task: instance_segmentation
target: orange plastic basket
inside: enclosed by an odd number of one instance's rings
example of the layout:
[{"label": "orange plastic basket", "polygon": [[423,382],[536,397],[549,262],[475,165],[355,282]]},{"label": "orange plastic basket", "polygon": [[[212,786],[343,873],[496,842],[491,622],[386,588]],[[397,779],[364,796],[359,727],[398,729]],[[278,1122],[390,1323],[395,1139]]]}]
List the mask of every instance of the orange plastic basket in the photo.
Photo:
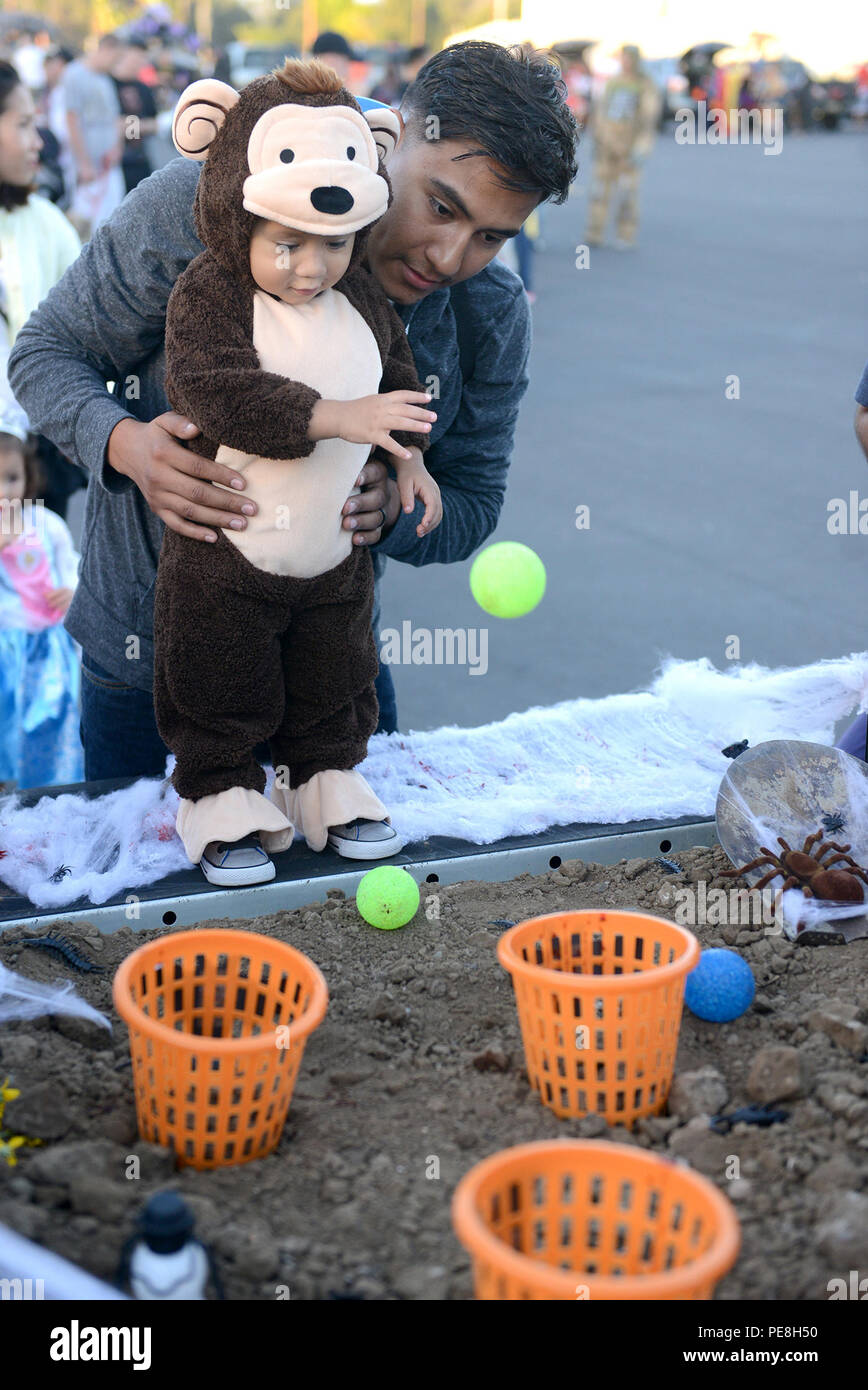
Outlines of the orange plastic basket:
[{"label": "orange plastic basket", "polygon": [[328,996],[325,980],[316,966],[295,948],[258,934],[234,930],[210,929],[169,934],[141,947],[124,960],[113,979],[114,1007],[128,1025],[139,1131],[144,1139],[174,1148],[180,1164],[202,1169],[244,1163],[271,1153],[280,1138],[307,1037],[324,1018]]},{"label": "orange plastic basket", "polygon": [[680,1026],[686,977],[699,960],[699,945],[692,933],[664,919],[639,912],[594,910],[550,914],[523,922],[506,932],[498,942],[498,958],[513,980],[529,1079],[543,1103],[561,1117],[599,1113],[611,1124],[630,1126],[639,1117],[661,1111],[671,1084]]},{"label": "orange plastic basket", "polygon": [[526,1144],[499,1152],[473,1167],[458,1184],[452,1202],[452,1218],[457,1237],[472,1257],[476,1297],[481,1300],[698,1300],[711,1298],[716,1282],[734,1265],[740,1246],[740,1227],[731,1203],[707,1180],[686,1167],[629,1146],[598,1141],[562,1140]]}]

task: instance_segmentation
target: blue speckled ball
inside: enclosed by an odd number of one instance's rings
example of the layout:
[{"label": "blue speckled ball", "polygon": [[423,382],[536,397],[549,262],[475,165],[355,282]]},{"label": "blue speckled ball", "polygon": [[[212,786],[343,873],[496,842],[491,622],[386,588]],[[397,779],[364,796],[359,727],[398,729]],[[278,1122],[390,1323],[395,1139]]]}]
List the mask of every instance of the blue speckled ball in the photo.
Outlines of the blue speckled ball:
[{"label": "blue speckled ball", "polygon": [[750,966],[737,952],[722,948],[704,949],[697,965],[687,978],[685,989],[685,1003],[692,1013],[704,1020],[719,1023],[729,1022],[738,1018],[748,1009],[754,998],[755,982]]}]

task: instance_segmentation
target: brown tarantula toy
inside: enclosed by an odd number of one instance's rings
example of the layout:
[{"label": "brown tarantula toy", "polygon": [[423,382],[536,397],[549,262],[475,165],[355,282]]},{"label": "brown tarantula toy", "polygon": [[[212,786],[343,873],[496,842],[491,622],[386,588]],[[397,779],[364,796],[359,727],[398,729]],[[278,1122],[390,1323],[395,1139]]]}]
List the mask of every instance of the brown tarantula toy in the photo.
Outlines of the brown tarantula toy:
[{"label": "brown tarantula toy", "polygon": [[[746,865],[723,872],[722,876],[738,876],[763,864],[771,864],[773,868],[754,885],[757,889],[764,888],[777,874],[785,878],[781,891],[794,887],[801,887],[805,896],[840,902],[862,902],[865,898],[862,882],[868,884],[868,875],[848,854],[850,846],[830,841],[817,848],[824,837],[822,829],[807,837],[801,850],[793,850],[781,836],[777,838],[783,852],[779,855],[762,846],[761,855]],[[845,868],[831,868],[835,863],[845,863]],[[825,859],[826,853],[836,850],[831,859]]]}]

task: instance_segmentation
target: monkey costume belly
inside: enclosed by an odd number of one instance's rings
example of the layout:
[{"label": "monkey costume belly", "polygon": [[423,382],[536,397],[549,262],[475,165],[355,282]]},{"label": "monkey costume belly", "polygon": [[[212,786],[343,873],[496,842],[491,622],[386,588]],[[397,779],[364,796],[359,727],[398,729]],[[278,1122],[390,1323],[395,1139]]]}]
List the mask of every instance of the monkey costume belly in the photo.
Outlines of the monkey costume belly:
[{"label": "monkey costume belly", "polygon": [[[155,593],[155,712],[160,735],[177,757],[173,782],[182,800],[176,826],[190,860],[196,863],[210,840],[235,841],[256,829],[270,852],[287,848],[297,827],[315,850],[325,847],[328,826],[358,818],[383,819],[388,812],[355,768],[377,723],[377,656],[371,625],[373,578],[370,552],[352,545],[352,533],[342,528],[342,509],[369,454],[369,446],[329,438],[318,442],[309,457],[292,460],[266,459],[221,446],[215,457],[247,476],[245,495],[259,508],[243,531],[220,530],[216,546],[165,530]],[[290,306],[258,290],[253,304],[253,342],[263,370],[305,383],[329,399],[353,399],[378,392],[382,373],[380,350],[368,324],[341,292],[331,289],[302,305]],[[265,774],[251,750],[268,739],[276,773],[271,803],[264,796]]]}]

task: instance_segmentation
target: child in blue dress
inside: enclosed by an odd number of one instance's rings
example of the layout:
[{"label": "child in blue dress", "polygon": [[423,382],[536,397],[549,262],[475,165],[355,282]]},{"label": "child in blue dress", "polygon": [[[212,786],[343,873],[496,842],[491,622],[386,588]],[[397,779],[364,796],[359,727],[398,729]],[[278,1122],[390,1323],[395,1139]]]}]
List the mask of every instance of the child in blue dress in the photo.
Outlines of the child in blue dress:
[{"label": "child in blue dress", "polygon": [[0,400],[0,790],[7,791],[83,781],[83,753],[79,733],[80,649],[62,624],[77,581],[79,558],[66,523],[42,503],[34,451],[28,441],[28,421],[13,401]]}]

